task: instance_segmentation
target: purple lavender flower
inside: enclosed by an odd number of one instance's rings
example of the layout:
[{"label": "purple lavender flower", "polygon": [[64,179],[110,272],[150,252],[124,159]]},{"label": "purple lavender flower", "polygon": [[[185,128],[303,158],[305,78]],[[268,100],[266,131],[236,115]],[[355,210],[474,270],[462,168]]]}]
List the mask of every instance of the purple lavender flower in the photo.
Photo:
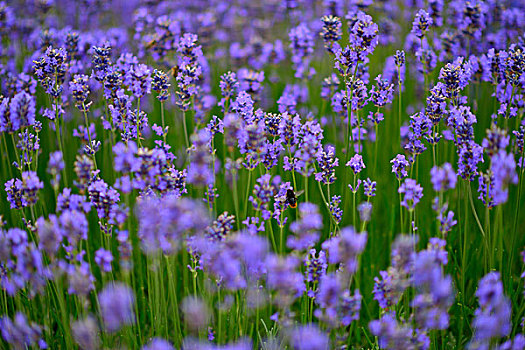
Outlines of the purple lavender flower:
[{"label": "purple lavender flower", "polygon": [[381,317],[381,319],[370,322],[369,327],[373,335],[377,336],[379,339],[379,347],[386,349],[428,349],[430,345],[430,341],[428,337],[425,333],[413,328],[406,324],[400,323],[396,320],[395,314],[391,313],[387,313]]},{"label": "purple lavender flower", "polygon": [[412,33],[419,38],[423,38],[428,30],[429,30],[433,23],[433,21],[429,14],[425,10],[421,9],[416,13],[416,15],[412,24],[412,28],[411,33]]},{"label": "purple lavender flower", "polygon": [[113,219],[118,205],[117,204],[120,199],[120,194],[106,183],[102,180],[94,180],[88,187],[88,191],[90,200],[96,209],[99,218],[108,220]]},{"label": "purple lavender flower", "polygon": [[22,128],[30,126],[35,124],[35,106],[36,102],[35,97],[31,95],[24,91],[21,91],[12,98],[10,102],[9,118],[12,124],[12,130],[15,131],[19,130]]},{"label": "purple lavender flower", "polygon": [[42,338],[42,330],[40,326],[33,322],[29,322],[26,316],[22,312],[17,312],[12,320],[6,315],[0,318],[0,332],[4,340],[15,349],[24,349],[30,347],[37,346],[41,349],[46,349],[47,345]]},{"label": "purple lavender flower", "polygon": [[219,85],[221,90],[222,98],[219,104],[223,108],[225,113],[229,112],[229,106],[226,105],[237,95],[239,85],[236,74],[230,71],[221,76],[221,79]]},{"label": "purple lavender flower", "polygon": [[207,229],[207,235],[210,239],[215,240],[221,241],[225,239],[231,231],[233,229],[233,225],[235,221],[235,216],[231,215],[228,215],[228,212],[223,212],[225,213],[220,214],[217,219],[213,221],[212,225]]},{"label": "purple lavender flower", "polygon": [[470,65],[464,62],[463,57],[460,57],[452,63],[448,63],[442,68],[440,72],[439,79],[443,81],[446,92],[447,97],[453,99],[457,99],[459,92],[467,86],[472,74]]},{"label": "purple lavender flower", "polygon": [[342,201],[341,196],[335,196],[334,194],[330,200],[329,206],[330,212],[336,223],[338,224],[341,222],[343,213],[343,209],[339,207]]},{"label": "purple lavender flower", "polygon": [[431,177],[431,181],[433,185],[433,189],[437,192],[443,192],[455,188],[457,180],[457,176],[451,164],[449,163],[444,163],[442,167],[435,166],[431,169],[430,173]]},{"label": "purple lavender flower", "polygon": [[12,179],[6,182],[5,187],[8,197],[12,209],[19,209],[23,207],[34,205],[37,201],[37,192],[43,188],[43,182],[39,180],[36,172],[30,171],[26,171],[22,173],[22,180],[18,179]]},{"label": "purple lavender flower", "polygon": [[327,264],[325,252],[321,250],[317,255],[316,249],[312,248],[309,252],[307,256],[304,260],[304,262],[306,269],[306,281],[310,282],[317,283],[321,277],[325,275],[327,267]]},{"label": "purple lavender flower", "polygon": [[373,181],[369,179],[371,178],[367,178],[367,179],[363,181],[363,188],[365,196],[370,197],[371,197],[375,196],[376,186],[376,181]]},{"label": "purple lavender flower", "polygon": [[152,194],[142,197],[137,205],[136,212],[139,224],[138,235],[141,241],[142,248],[146,254],[156,254],[160,248],[166,254],[172,254],[178,251],[183,239],[187,235],[191,233],[199,235],[203,233],[209,224],[209,220],[206,210],[200,201],[184,198],[172,193],[168,193],[160,198]]},{"label": "purple lavender flower", "polygon": [[475,311],[475,315],[473,323],[474,330],[474,334],[468,348],[489,347],[489,344],[493,341],[506,336],[511,332],[511,306],[510,301],[504,294],[503,286],[501,282],[499,272],[491,272],[480,280],[476,294],[478,298],[480,307]]},{"label": "purple lavender flower", "polygon": [[376,86],[373,86],[370,93],[371,97],[370,98],[376,107],[383,107],[386,105],[391,103],[393,99],[393,84],[390,84],[387,80],[383,79],[381,75],[378,75],[375,79],[377,83]]},{"label": "purple lavender flower", "polygon": [[357,14],[356,20],[352,26],[350,27],[349,40],[351,48],[356,52],[357,63],[359,61],[364,62],[369,54],[373,52],[378,43],[378,35],[379,29],[376,23],[372,22],[372,17],[359,10]]},{"label": "purple lavender flower", "polygon": [[401,154],[397,154],[395,158],[390,161],[392,165],[392,173],[394,173],[395,174],[397,179],[400,180],[409,175],[406,170],[406,169],[409,165],[410,167],[410,162],[407,160],[405,156]]},{"label": "purple lavender flower", "polygon": [[101,82],[105,80],[106,76],[109,72],[111,64],[111,53],[112,49],[108,43],[103,46],[92,46],[92,57],[93,73],[93,77],[97,80]]},{"label": "purple lavender flower", "polygon": [[49,161],[47,168],[47,172],[52,176],[51,183],[52,186],[58,189],[60,181],[60,175],[65,166],[64,160],[63,159],[62,152],[58,151],[50,153]]},{"label": "purple lavender flower", "polygon": [[335,168],[339,165],[339,161],[335,154],[335,147],[328,145],[325,150],[318,153],[317,161],[320,168],[320,172],[316,173],[315,176],[316,181],[322,182],[324,184],[330,184],[334,183],[336,179],[335,174]]},{"label": "purple lavender flower", "polygon": [[90,78],[86,75],[77,74],[73,78],[73,80],[69,83],[72,94],[75,100],[75,105],[79,110],[83,112],[87,112],[91,103],[92,102],[86,103],[90,91],[88,83]]},{"label": "purple lavender flower", "polygon": [[94,349],[99,347],[100,343],[98,326],[96,321],[93,316],[89,316],[84,319],[73,322],[71,326],[74,339],[81,349]]},{"label": "purple lavender flower", "polygon": [[152,89],[158,93],[157,99],[162,102],[166,101],[170,95],[169,89],[171,85],[169,81],[168,75],[164,72],[160,70],[155,69],[153,73],[152,82]]},{"label": "purple lavender flower", "polygon": [[358,205],[357,210],[359,214],[360,220],[363,222],[369,222],[371,218],[372,210],[373,207],[371,202],[366,201],[368,202],[363,202]]},{"label": "purple lavender flower", "polygon": [[63,90],[62,85],[65,79],[65,75],[67,67],[66,64],[66,52],[64,48],[59,48],[57,49],[49,46],[44,53],[38,60],[34,61],[33,69],[37,78],[48,94],[54,99],[58,99]]},{"label": "purple lavender flower", "polygon": [[477,144],[472,140],[468,140],[460,145],[458,148],[458,153],[459,157],[458,162],[458,174],[464,179],[471,181],[474,179],[477,173],[478,165],[479,162],[483,162],[483,147]]},{"label": "purple lavender flower", "polygon": [[272,179],[272,177],[270,174],[266,174],[258,178],[254,187],[253,195],[249,197],[249,201],[253,204],[254,209],[261,212],[264,220],[268,220],[271,216],[271,212],[269,208],[270,203],[277,191],[277,188],[280,182],[280,178],[281,177],[277,176]]},{"label": "purple lavender flower", "polygon": [[294,300],[305,292],[306,288],[304,283],[304,279],[301,273],[295,270],[299,263],[299,261],[292,256],[282,257],[272,254],[271,254],[266,258],[267,276],[267,285],[269,289],[278,292],[275,300],[279,306],[289,306]]},{"label": "purple lavender flower", "polygon": [[310,203],[300,203],[299,208],[299,219],[290,225],[290,229],[294,234],[294,236],[288,236],[287,242],[287,246],[292,249],[300,251],[311,248],[319,239],[320,235],[319,231],[323,225],[321,216],[317,205]]},{"label": "purple lavender flower", "polygon": [[330,343],[328,335],[320,330],[316,326],[312,324],[308,324],[296,328],[291,331],[290,336],[290,343],[294,350],[326,350],[330,348]]},{"label": "purple lavender flower", "polygon": [[86,189],[89,184],[93,178],[93,173],[95,169],[94,163],[92,158],[85,155],[78,156],[74,164],[74,170],[77,176],[78,180],[74,182],[77,187],[82,190]]},{"label": "purple lavender flower", "polygon": [[434,201],[434,209],[438,214],[437,219],[440,224],[439,230],[445,237],[449,231],[457,224],[457,220],[454,219],[454,211],[447,211],[448,207],[448,203],[446,203],[439,209],[439,199],[437,196]]},{"label": "purple lavender flower", "polygon": [[184,316],[185,321],[190,330],[195,331],[203,330],[207,327],[210,320],[210,313],[205,301],[199,298],[190,296],[183,299],[181,305],[181,310]]},{"label": "purple lavender flower", "polygon": [[135,323],[134,306],[134,292],[130,287],[122,283],[119,282],[106,285],[103,290],[99,293],[98,298],[100,305],[100,311],[105,329],[109,332],[116,332],[124,326]]},{"label": "purple lavender flower", "polygon": [[[434,242],[438,244],[437,250],[433,244],[426,250],[419,252],[416,256],[414,262],[413,280],[418,292],[411,303],[415,309],[416,320],[423,329],[444,329],[448,328],[449,322],[448,310],[454,302],[454,293],[450,276],[443,276],[441,261],[446,261],[446,252],[442,247],[444,242]],[[444,260],[439,258],[444,253],[445,255]]]},{"label": "purple lavender flower", "polygon": [[179,40],[177,47],[177,52],[179,53],[178,60],[179,71],[176,78],[179,89],[177,93],[178,100],[177,101],[178,106],[184,111],[188,110],[190,106],[192,98],[199,93],[198,83],[202,74],[202,66],[199,61],[203,58],[202,47],[196,43],[198,39],[197,34],[189,33],[185,33]]},{"label": "purple lavender flower", "polygon": [[136,65],[132,65],[128,73],[129,77],[128,82],[131,92],[139,99],[144,96],[151,92],[151,83],[152,85],[151,70],[146,65],[142,64],[138,64]]},{"label": "purple lavender flower", "polygon": [[301,23],[296,27],[291,29],[289,33],[290,42],[290,47],[292,50],[292,61],[294,65],[295,73],[295,78],[310,78],[315,72],[315,70],[309,66],[312,57],[314,44],[314,35],[308,27],[306,23]]},{"label": "purple lavender flower", "polygon": [[112,269],[111,264],[113,260],[112,252],[105,249],[101,248],[95,252],[95,261],[102,271],[107,272],[111,272]]},{"label": "purple lavender flower", "polygon": [[358,233],[350,226],[341,229],[340,234],[323,243],[322,248],[328,251],[328,261],[332,264],[342,263],[349,274],[353,274],[357,269],[357,257],[364,251],[367,240],[367,236],[366,232],[362,233]]},{"label": "purple lavender flower", "polygon": [[321,93],[321,97],[326,100],[331,101],[332,98],[338,87],[339,87],[340,81],[337,75],[332,73],[333,74],[328,77],[323,79],[322,84]]},{"label": "purple lavender flower", "polygon": [[495,204],[498,205],[506,202],[508,198],[508,184],[518,184],[518,177],[516,171],[516,163],[512,153],[507,154],[505,150],[501,150],[491,158],[491,170],[494,175],[494,190],[495,192],[493,196]]},{"label": "purple lavender flower", "polygon": [[458,29],[460,29],[463,34],[470,38],[476,39],[480,40],[482,31],[486,25],[486,13],[488,10],[487,6],[483,2],[476,0],[464,3],[460,3],[460,5],[456,8],[457,14],[455,17],[457,22]]},{"label": "purple lavender flower", "polygon": [[264,80],[264,71],[256,71],[249,69],[242,68],[238,71],[239,89],[247,93],[252,97],[254,101],[259,101],[261,92],[263,87],[262,84]]},{"label": "purple lavender flower", "polygon": [[405,207],[410,210],[414,210],[415,206],[419,202],[423,195],[423,188],[413,179],[407,178],[404,182],[399,188],[398,191],[400,194],[404,194],[403,201],[402,199],[401,205]]},{"label": "purple lavender flower", "polygon": [[359,154],[355,154],[346,164],[346,166],[351,168],[355,175],[359,174],[364,168],[366,168],[365,164],[364,164],[362,156]]},{"label": "purple lavender flower", "polygon": [[323,23],[323,27],[320,35],[323,39],[325,47],[329,52],[333,53],[334,51],[333,46],[338,45],[338,41],[341,39],[342,33],[341,29],[342,25],[340,18],[332,15],[322,16],[321,20]]}]

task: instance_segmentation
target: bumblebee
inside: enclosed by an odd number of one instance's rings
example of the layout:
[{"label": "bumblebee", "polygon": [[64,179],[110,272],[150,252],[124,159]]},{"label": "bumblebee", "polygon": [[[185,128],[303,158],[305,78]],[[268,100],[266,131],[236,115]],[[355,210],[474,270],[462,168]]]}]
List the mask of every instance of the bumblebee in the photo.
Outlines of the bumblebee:
[{"label": "bumblebee", "polygon": [[289,189],[287,190],[286,199],[286,205],[287,203],[290,208],[296,208],[297,206],[297,197],[299,197],[304,191],[305,190],[298,191],[300,192],[295,193],[293,189]]}]

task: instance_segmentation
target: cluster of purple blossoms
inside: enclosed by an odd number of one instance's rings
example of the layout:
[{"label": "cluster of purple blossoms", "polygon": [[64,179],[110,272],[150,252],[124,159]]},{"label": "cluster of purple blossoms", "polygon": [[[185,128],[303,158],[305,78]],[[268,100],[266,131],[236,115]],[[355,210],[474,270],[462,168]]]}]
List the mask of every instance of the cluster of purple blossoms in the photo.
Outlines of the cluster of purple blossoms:
[{"label": "cluster of purple blossoms", "polygon": [[375,79],[376,85],[372,87],[370,94],[370,98],[373,103],[375,107],[383,107],[388,104],[392,103],[393,97],[393,84],[390,84],[388,80],[383,79],[381,75],[378,75]]},{"label": "cluster of purple blossoms", "polygon": [[511,330],[511,307],[510,300],[505,296],[499,272],[490,272],[479,281],[478,288],[476,292],[480,307],[475,312],[473,323],[474,333],[473,337],[468,347],[472,349],[488,348],[492,342],[504,337],[508,336]]},{"label": "cluster of purple blossoms", "polygon": [[32,63],[34,63],[33,69],[37,79],[51,97],[58,100],[63,90],[62,84],[64,83],[67,68],[66,59],[66,52],[64,48],[54,48],[49,46],[41,57]]},{"label": "cluster of purple blossoms", "polygon": [[448,310],[452,305],[454,301],[454,292],[452,284],[452,280],[450,276],[444,276],[442,266],[448,263],[447,251],[445,249],[446,241],[436,238],[430,238],[428,249],[417,253],[414,260],[413,273],[413,283],[416,288],[417,293],[412,302],[416,321],[421,328],[427,330],[448,328],[449,322]]},{"label": "cluster of purple blossoms", "polygon": [[284,158],[284,169],[288,171],[293,169],[304,176],[310,176],[314,171],[314,162],[318,159],[319,154],[322,150],[321,141],[323,137],[322,129],[319,123],[314,121],[308,121],[302,125],[298,135],[298,143],[293,158],[291,159],[287,157]]},{"label": "cluster of purple blossoms", "polygon": [[464,89],[468,84],[472,74],[471,67],[468,62],[464,62],[463,57],[460,57],[452,63],[448,63],[440,70],[439,79],[443,81],[444,86],[446,93],[446,97],[456,101],[459,97],[460,91]]},{"label": "cluster of purple blossoms", "polygon": [[408,176],[408,172],[407,172],[406,168],[410,166],[411,164],[406,158],[405,156],[401,154],[397,154],[395,158],[390,161],[392,165],[392,173],[394,173],[395,174],[397,179],[400,180]]},{"label": "cluster of purple blossoms", "polygon": [[33,205],[38,201],[37,195],[38,191],[44,187],[43,183],[34,171],[26,171],[22,173],[22,179],[15,178],[10,180],[5,183],[5,189],[7,193],[7,198],[10,204],[11,209],[19,209]]},{"label": "cluster of purple blossoms", "polygon": [[373,52],[378,43],[378,35],[379,29],[376,23],[372,22],[372,17],[361,11],[357,12],[356,20],[351,28],[350,26],[349,38],[350,46],[354,52],[353,63],[355,65],[359,62],[366,62],[367,56]]},{"label": "cluster of purple blossoms", "polygon": [[315,296],[315,299],[320,308],[315,310],[314,314],[317,318],[333,327],[348,326],[355,320],[359,320],[359,314],[361,307],[361,296],[359,290],[356,289],[353,295],[348,289],[344,289],[344,277],[337,273],[326,274],[320,279],[319,288]]},{"label": "cluster of purple blossoms", "polygon": [[264,220],[267,220],[271,217],[272,213],[270,209],[270,205],[271,201],[277,193],[277,189],[280,183],[280,176],[273,177],[269,174],[266,174],[257,179],[257,180],[253,190],[253,195],[248,198],[248,199],[252,204],[255,210],[260,211]]},{"label": "cluster of purple blossoms", "polygon": [[33,322],[29,322],[26,316],[22,312],[17,312],[12,319],[6,315],[0,318],[0,332],[4,341],[15,349],[24,349],[30,347],[37,347],[41,349],[47,349],[47,345],[42,338],[42,327]]},{"label": "cluster of purple blossoms", "polygon": [[239,90],[248,93],[255,101],[259,101],[263,86],[262,84],[265,78],[264,71],[256,71],[249,69],[244,68],[239,70],[237,74],[239,82]]},{"label": "cluster of purple blossoms", "polygon": [[326,148],[318,153],[317,161],[319,165],[320,172],[316,173],[315,176],[316,181],[322,182],[324,184],[331,184],[335,182],[336,178],[335,173],[335,169],[339,164],[339,159],[335,155],[335,148],[329,144]]},{"label": "cluster of purple blossoms", "polygon": [[296,27],[291,29],[289,33],[290,47],[292,50],[292,61],[294,65],[295,73],[295,78],[309,78],[315,74],[315,70],[310,65],[310,60],[311,62],[314,46],[314,34],[308,27],[306,23],[301,23]]},{"label": "cluster of purple blossoms", "polygon": [[93,72],[92,76],[99,82],[105,82],[106,78],[110,73],[111,63],[111,59],[112,47],[106,42],[103,46],[93,46],[91,50],[92,52],[92,62]]},{"label": "cluster of purple blossoms", "polygon": [[42,292],[44,289],[48,280],[52,277],[50,269],[44,264],[43,252],[36,246],[34,242],[29,242],[28,237],[26,232],[18,228],[12,228],[6,231],[0,229],[0,267],[2,271],[2,277],[0,280],[0,285],[6,292],[10,296],[15,296],[20,290],[25,289],[30,297]]},{"label": "cluster of purple blossoms", "polygon": [[371,197],[375,196],[377,182],[375,181],[370,180],[370,178],[365,179],[363,182],[364,195],[367,197]]},{"label": "cluster of purple blossoms", "polygon": [[161,70],[155,69],[153,73],[152,80],[151,85],[152,83],[152,90],[158,93],[157,99],[162,102],[166,101],[170,96],[169,88],[171,87],[170,80],[167,74]]},{"label": "cluster of purple blossoms", "polygon": [[404,195],[401,205],[405,207],[409,210],[414,210],[416,205],[421,199],[423,195],[423,188],[413,179],[407,178],[401,185],[398,190],[399,193]]},{"label": "cluster of purple blossoms", "polygon": [[120,283],[115,283],[106,286],[99,294],[98,298],[100,305],[100,310],[105,329],[109,332],[115,332],[125,326],[135,323],[134,307],[135,299],[133,290],[127,285]]},{"label": "cluster of purple blossoms", "polygon": [[338,43],[341,38],[342,34],[341,28],[342,24],[340,18],[336,16],[330,15],[326,15],[321,18],[322,23],[323,21],[323,26],[322,30],[320,34],[323,39],[324,44],[328,52],[332,53],[338,49]]},{"label": "cluster of purple blossoms", "polygon": [[235,221],[235,216],[231,215],[228,215],[228,212],[223,212],[225,213],[220,214],[217,219],[213,221],[212,225],[207,228],[207,237],[212,240],[216,240],[221,241],[225,239],[233,229],[233,225]]},{"label": "cluster of purple blossoms", "polygon": [[479,183],[478,192],[480,193],[479,198],[483,203],[489,207],[492,207],[506,202],[508,198],[508,184],[518,184],[518,176],[516,170],[516,162],[512,153],[508,153],[502,149],[491,157],[491,162],[490,167],[486,173],[480,173],[479,178]]},{"label": "cluster of purple blossoms", "polygon": [[431,177],[431,182],[433,186],[434,191],[439,192],[443,192],[455,188],[457,180],[457,176],[455,171],[450,163],[444,163],[441,167],[435,166],[431,169],[430,173]]},{"label": "cluster of purple blossoms", "polygon": [[265,262],[267,270],[266,276],[267,276],[266,282],[269,289],[274,291],[277,293],[274,300],[280,307],[287,307],[291,305],[295,299],[303,294],[306,290],[304,282],[304,278],[302,274],[296,270],[300,262],[292,256],[280,257],[274,254],[269,254]]},{"label": "cluster of purple blossoms", "polygon": [[339,207],[342,201],[341,196],[333,196],[330,200],[329,207],[330,213],[332,216],[335,222],[338,224],[341,222],[343,213],[343,209]]},{"label": "cluster of purple blossoms", "polygon": [[422,9],[420,9],[416,14],[416,15],[412,24],[412,28],[411,33],[412,33],[417,37],[422,39],[433,24],[433,21],[429,14],[429,13]]},{"label": "cluster of purple blossoms", "polygon": [[313,324],[308,324],[306,325],[297,327],[292,330],[290,334],[290,343],[294,349],[301,350],[311,350],[313,349],[326,350],[330,348],[330,340],[327,334],[326,334]]},{"label": "cluster of purple blossoms", "polygon": [[356,272],[358,267],[358,256],[364,251],[367,240],[367,232],[357,233],[353,227],[349,226],[341,229],[340,234],[326,241],[322,244],[323,249],[328,252],[328,261],[332,264],[342,264],[347,274],[352,274]]},{"label": "cluster of purple blossoms", "polygon": [[183,240],[189,233],[201,234],[205,231],[209,224],[209,218],[203,205],[199,201],[184,198],[172,193],[168,193],[159,198],[159,197],[153,194],[147,195],[140,199],[136,208],[136,213],[139,224],[138,234],[142,244],[142,248],[146,254],[154,254],[161,250],[165,254],[173,254],[177,252]]},{"label": "cluster of purple blossoms", "polygon": [[[309,250],[304,262],[306,270],[306,282],[318,283],[320,279],[326,274],[327,266],[326,253],[321,249],[318,254],[316,250],[317,249],[313,248]],[[311,291],[309,291],[309,296],[312,296]]]},{"label": "cluster of purple blossoms", "polygon": [[86,75],[78,74],[73,77],[73,80],[69,83],[70,89],[75,100],[75,105],[79,110],[83,112],[87,112],[91,103],[92,102],[86,103],[90,91],[88,83],[89,83],[89,77]]},{"label": "cluster of purple blossoms", "polygon": [[177,47],[178,57],[178,65],[179,69],[176,78],[179,89],[177,92],[177,104],[183,111],[187,111],[190,107],[191,102],[199,92],[199,88],[198,83],[202,74],[203,69],[200,62],[203,58],[202,47],[197,44],[198,35],[191,33],[185,33],[179,40]]},{"label": "cluster of purple blossoms", "polygon": [[391,259],[391,266],[385,271],[380,271],[381,278],[375,277],[374,290],[373,288],[374,299],[378,301],[380,308],[388,310],[393,306],[397,304],[404,292],[410,285],[412,278],[411,274],[415,255],[414,249],[417,242],[417,236],[399,235],[392,244]]},{"label": "cluster of purple blossoms", "polygon": [[314,246],[318,241],[320,237],[320,231],[323,225],[321,215],[318,206],[312,203],[300,203],[299,208],[299,218],[300,219],[290,224],[290,231],[295,234],[288,236],[287,242],[287,246],[293,250],[302,251],[306,250]]},{"label": "cluster of purple blossoms", "polygon": [[425,333],[408,325],[404,324],[398,322],[394,313],[390,312],[383,315],[380,320],[375,320],[369,323],[369,327],[373,335],[378,337],[380,347],[386,349],[420,349],[427,350],[430,346],[430,339]]},{"label": "cluster of purple blossoms", "polygon": [[346,164],[346,166],[351,168],[355,175],[359,174],[364,168],[366,168],[365,164],[364,164],[362,156],[359,154],[355,154]]},{"label": "cluster of purple blossoms", "polygon": [[12,133],[21,129],[35,124],[36,100],[33,96],[25,91],[20,91],[11,98],[2,96],[0,104],[0,132]]},{"label": "cluster of purple blossoms", "polygon": [[229,104],[237,94],[239,86],[239,83],[237,79],[237,75],[233,72],[229,71],[229,72],[222,74],[219,85],[220,86],[222,98],[219,104],[224,110],[225,114],[229,112]]},{"label": "cluster of purple blossoms", "polygon": [[100,267],[102,271],[107,272],[111,272],[112,269],[111,264],[113,260],[113,256],[111,252],[105,249],[101,248],[95,252],[95,260],[96,264]]},{"label": "cluster of purple blossoms", "polygon": [[120,198],[120,194],[115,189],[111,187],[103,180],[95,180],[89,184],[88,189],[89,197],[91,202],[97,211],[99,219],[104,220],[114,220],[117,213],[117,209]]}]

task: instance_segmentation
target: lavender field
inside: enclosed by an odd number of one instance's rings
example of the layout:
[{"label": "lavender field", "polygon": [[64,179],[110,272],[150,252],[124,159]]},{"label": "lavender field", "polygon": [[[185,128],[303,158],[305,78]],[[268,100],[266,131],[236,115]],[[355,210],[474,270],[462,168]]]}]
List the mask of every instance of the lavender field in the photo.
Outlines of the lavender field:
[{"label": "lavender field", "polygon": [[0,5],[0,349],[142,349],[146,350],[271,349],[323,350],[328,349],[525,349],[525,235],[524,162],[525,108],[525,2],[520,0],[204,0],[182,1],[142,0],[8,0]]}]

